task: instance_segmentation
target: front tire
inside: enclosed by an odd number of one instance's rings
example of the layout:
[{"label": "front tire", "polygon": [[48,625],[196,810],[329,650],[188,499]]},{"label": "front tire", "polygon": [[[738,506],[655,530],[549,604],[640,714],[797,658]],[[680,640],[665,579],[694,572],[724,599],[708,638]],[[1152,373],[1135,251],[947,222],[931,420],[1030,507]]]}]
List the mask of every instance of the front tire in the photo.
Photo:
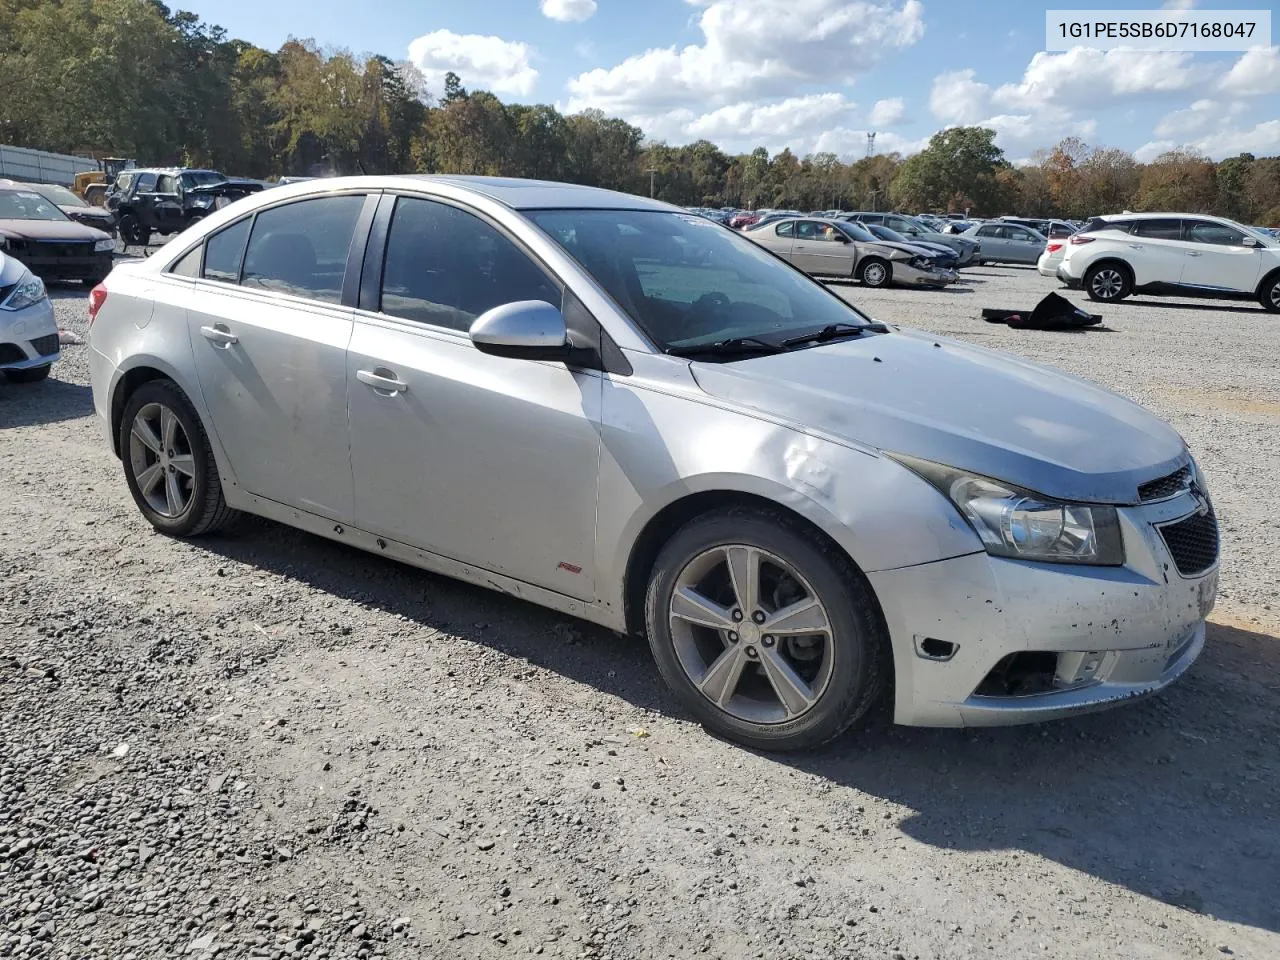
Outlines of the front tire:
[{"label": "front tire", "polygon": [[1131,277],[1126,268],[1116,263],[1104,263],[1090,268],[1086,273],[1083,282],[1087,294],[1091,299],[1099,302],[1112,303],[1125,299],[1131,294],[1133,285]]},{"label": "front tire", "polygon": [[859,268],[859,279],[865,286],[877,288],[888,286],[892,280],[892,269],[889,263],[879,258],[870,258],[861,264]]},{"label": "front tire", "polygon": [[45,380],[49,376],[51,369],[51,363],[41,366],[29,368],[8,370],[4,372],[4,377],[12,383],[29,384]]},{"label": "front tire", "polygon": [[146,246],[151,241],[151,231],[143,225],[137,215],[132,213],[126,213],[119,221],[119,232],[127,245]]},{"label": "front tire", "polygon": [[703,515],[679,530],[658,555],[646,595],[646,623],[650,646],[661,675],[691,713],[710,731],[749,747],[775,751],[807,750],[834,739],[864,716],[883,691],[890,667],[887,633],[870,586],[848,558],[783,513],[754,508],[737,508]]},{"label": "front tire", "polygon": [[118,437],[127,485],[143,516],[160,532],[176,537],[191,537],[213,532],[236,516],[236,512],[227,506],[209,440],[195,411],[185,394],[169,380],[152,380],[139,387],[126,401]]},{"label": "front tire", "polygon": [[1259,298],[1261,304],[1267,312],[1280,313],[1280,274],[1276,274],[1265,281],[1260,289]]}]

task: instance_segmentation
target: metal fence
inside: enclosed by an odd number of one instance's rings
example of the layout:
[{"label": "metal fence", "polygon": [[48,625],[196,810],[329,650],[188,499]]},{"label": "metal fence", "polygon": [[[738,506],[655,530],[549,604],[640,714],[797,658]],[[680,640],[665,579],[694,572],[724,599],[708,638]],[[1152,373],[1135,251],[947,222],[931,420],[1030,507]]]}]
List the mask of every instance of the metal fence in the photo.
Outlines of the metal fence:
[{"label": "metal fence", "polygon": [[99,170],[98,162],[87,158],[4,145],[0,145],[0,178],[27,182],[54,183],[70,186],[74,184],[75,173]]}]

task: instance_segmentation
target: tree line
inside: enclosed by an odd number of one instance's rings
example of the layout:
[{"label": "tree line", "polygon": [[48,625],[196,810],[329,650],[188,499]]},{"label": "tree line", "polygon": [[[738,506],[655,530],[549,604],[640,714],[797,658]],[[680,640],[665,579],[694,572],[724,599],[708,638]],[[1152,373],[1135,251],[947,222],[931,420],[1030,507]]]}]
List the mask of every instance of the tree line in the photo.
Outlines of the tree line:
[{"label": "tree line", "polygon": [[357,56],[293,38],[274,53],[228,36],[222,28],[153,0],[0,0],[0,142],[60,152],[126,156],[145,164],[205,166],[256,178],[327,173],[453,172],[556,179],[656,196],[681,205],[898,210],[1079,217],[1128,209],[1210,212],[1254,223],[1280,224],[1280,158],[1243,154],[1216,163],[1189,150],[1174,150],[1141,164],[1127,151],[1093,146],[1071,137],[1015,166],[995,143],[995,131],[980,127],[953,127],[935,134],[925,149],[905,159],[896,153],[849,158],[825,152],[799,157],[788,149],[731,155],[705,139],[679,147],[653,141],[628,122],[591,110],[568,116],[547,105],[505,104],[490,92],[466,89],[463,78],[449,74],[441,91],[429,91],[418,69],[380,55]]}]

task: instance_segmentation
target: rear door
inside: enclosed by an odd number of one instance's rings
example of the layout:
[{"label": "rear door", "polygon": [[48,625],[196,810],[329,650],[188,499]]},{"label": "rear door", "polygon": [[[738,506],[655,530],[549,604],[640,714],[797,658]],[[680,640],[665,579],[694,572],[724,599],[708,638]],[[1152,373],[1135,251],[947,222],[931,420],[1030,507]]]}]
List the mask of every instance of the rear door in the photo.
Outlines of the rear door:
[{"label": "rear door", "polygon": [[[209,236],[188,314],[191,342],[202,392],[216,433],[240,485],[246,492],[338,521],[350,522],[353,509],[347,422],[346,351],[351,335],[361,253],[376,200],[358,192],[312,197],[263,209]],[[349,275],[348,260],[356,265]]]},{"label": "rear door", "polygon": [[1185,260],[1186,244],[1182,241],[1183,225],[1181,218],[1161,217],[1134,220],[1129,236],[1119,245],[1119,252],[1132,268],[1136,287],[1155,283],[1176,284],[1181,281]]},{"label": "rear door", "polygon": [[1209,290],[1220,290],[1236,293],[1251,293],[1256,290],[1262,269],[1262,257],[1260,247],[1246,246],[1244,233],[1234,228],[1213,221],[1188,219],[1184,222],[1186,242],[1181,284]]}]

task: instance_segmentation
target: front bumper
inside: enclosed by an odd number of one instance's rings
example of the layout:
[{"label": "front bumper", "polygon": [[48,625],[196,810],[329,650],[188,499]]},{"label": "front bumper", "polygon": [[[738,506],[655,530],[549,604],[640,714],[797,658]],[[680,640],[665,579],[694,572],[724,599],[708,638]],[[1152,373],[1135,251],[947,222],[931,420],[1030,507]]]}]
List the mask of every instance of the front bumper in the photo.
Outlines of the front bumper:
[{"label": "front bumper", "polygon": [[956,281],[957,275],[954,270],[934,269],[921,269],[914,267],[903,261],[893,261],[892,267],[894,283],[910,286],[935,287],[941,287]]},{"label": "front bumper", "polygon": [[0,310],[0,370],[16,370],[42,367],[56,362],[60,355],[58,332],[52,303],[47,299],[17,311]]},{"label": "front bumper", "polygon": [[96,253],[69,255],[47,252],[34,245],[23,250],[10,252],[35,274],[45,280],[86,280],[104,276],[110,272],[113,266],[113,253],[109,251]]},{"label": "front bumper", "polygon": [[[1187,492],[1169,501],[1120,510],[1127,560],[1123,567],[1088,567],[1009,560],[979,553],[923,565],[868,574],[885,615],[894,648],[896,723],[927,726],[996,726],[1054,719],[1098,710],[1160,691],[1179,678],[1201,653],[1205,640],[1205,620],[1217,596],[1217,563],[1194,577],[1180,576],[1157,527],[1195,513],[1200,502]],[[1058,677],[1043,690],[1018,695],[991,691],[990,678],[1014,654],[1034,654],[1055,663]],[[951,653],[944,660],[936,656],[939,649]],[[924,644],[926,638],[941,642],[942,646]]]}]

